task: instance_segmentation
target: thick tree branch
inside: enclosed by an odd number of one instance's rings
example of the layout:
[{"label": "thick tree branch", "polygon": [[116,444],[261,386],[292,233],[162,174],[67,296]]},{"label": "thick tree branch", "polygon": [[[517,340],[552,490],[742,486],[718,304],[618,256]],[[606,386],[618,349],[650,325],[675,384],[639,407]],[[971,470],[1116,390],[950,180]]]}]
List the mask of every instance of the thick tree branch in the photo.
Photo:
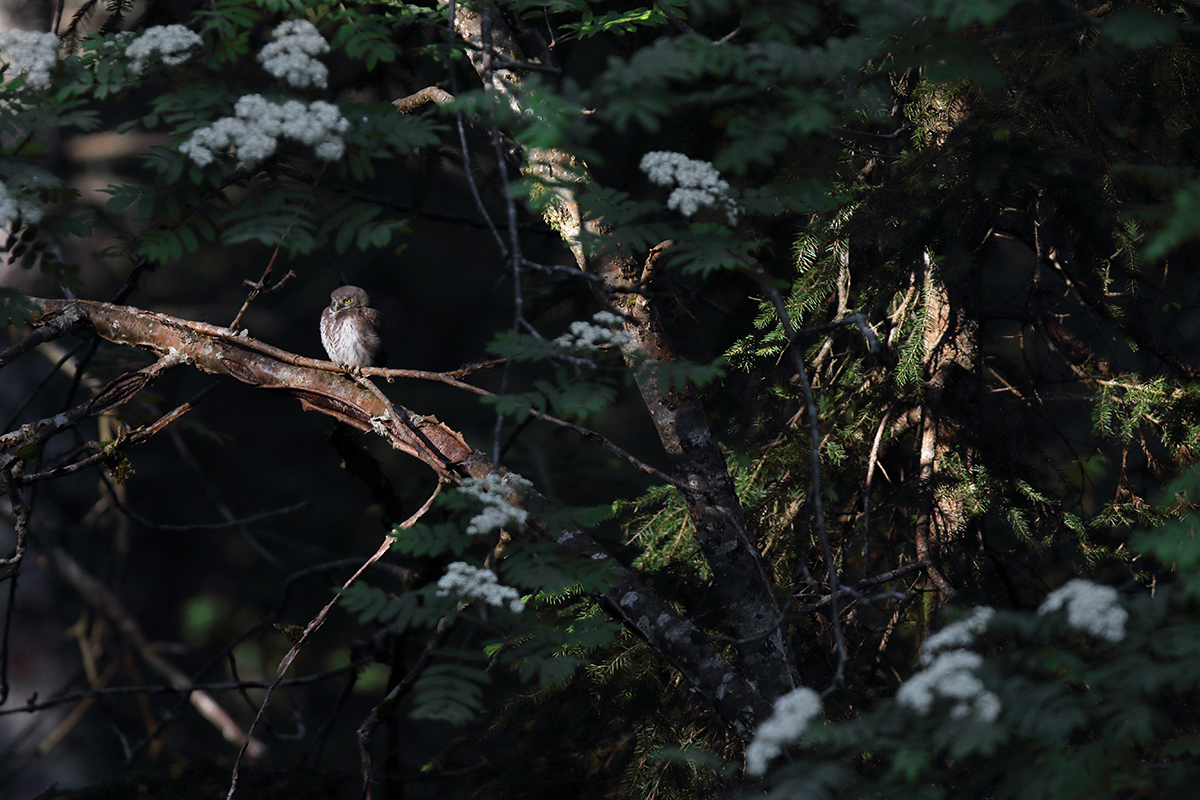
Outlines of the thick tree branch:
[{"label": "thick tree branch", "polygon": [[[449,476],[472,453],[461,436],[431,417],[422,417],[397,409],[369,387],[342,374],[323,368],[326,362],[300,358],[220,328],[134,308],[89,301],[30,298],[44,310],[43,324],[64,315],[76,317],[108,341],[147,349],[213,374],[226,374],[254,387],[283,391],[295,396],[306,410],[317,410],[362,431],[374,430],[397,449],[423,460],[441,475]],[[109,408],[116,404],[113,399],[133,397],[125,385],[103,390],[85,406]],[[320,364],[322,368],[300,365],[304,362]],[[278,353],[287,356],[288,363],[274,356]],[[11,446],[5,437],[0,443],[7,449]]]},{"label": "thick tree branch", "polygon": [[[392,404],[380,390],[323,367],[300,366],[306,360],[289,354],[286,362],[267,354],[276,348],[234,335],[223,329],[134,308],[89,301],[33,298],[47,321],[68,314],[109,341],[169,355],[172,361],[215,374],[229,374],[247,385],[293,395],[306,410],[316,410],[361,430],[374,432],[394,447],[423,461],[441,476],[455,482],[465,477],[483,478],[494,472],[508,476],[480,451],[471,449],[460,434],[431,417],[422,417]],[[637,574],[617,562],[583,531],[573,530],[556,537],[562,549],[608,565],[616,585],[601,598],[603,605],[646,639],[652,647],[674,665],[701,695],[706,697],[740,735],[749,736],[754,722],[770,714],[770,703],[735,671],[714,644],[698,628],[645,588]],[[546,504],[537,494],[508,481],[514,505],[536,507]],[[13,441],[11,454],[19,458],[21,443]],[[530,525],[546,531],[533,514]],[[96,397],[117,395],[103,391]],[[122,394],[122,403],[133,395]]]}]

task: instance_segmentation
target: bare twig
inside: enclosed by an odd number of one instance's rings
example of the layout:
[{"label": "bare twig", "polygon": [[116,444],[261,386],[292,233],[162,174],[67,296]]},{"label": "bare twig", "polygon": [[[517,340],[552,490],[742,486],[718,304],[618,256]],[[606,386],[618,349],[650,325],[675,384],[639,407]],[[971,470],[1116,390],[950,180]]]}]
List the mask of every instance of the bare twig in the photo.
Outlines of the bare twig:
[{"label": "bare twig", "polygon": [[15,602],[15,594],[20,565],[26,552],[28,525],[30,510],[20,496],[13,473],[21,468],[22,464],[18,463],[0,473],[7,487],[10,500],[12,520],[16,539],[13,554],[0,562],[8,567],[5,576],[0,581],[9,580],[2,636],[0,640],[0,706],[6,702],[9,691],[8,674],[9,637]]},{"label": "bare twig", "polygon": [[[642,473],[649,474],[674,486],[684,492],[690,491],[686,483],[635,457],[598,432],[534,409],[529,409],[530,415],[538,419],[574,432],[597,443],[604,448],[638,469]],[[362,368],[363,375],[393,375],[397,377],[422,379],[436,381],[485,397],[497,397],[497,393],[459,380],[458,376],[485,368],[505,364],[506,360],[499,359],[468,366],[450,372],[427,372],[411,370],[386,370],[379,368]]]},{"label": "bare twig", "polygon": [[[132,694],[147,695],[178,695],[199,692],[232,691],[248,689],[269,689],[274,683],[269,680],[241,680],[171,684],[105,687],[67,693],[47,700],[29,703],[14,708],[0,709],[0,716],[22,713],[32,713],[88,699]],[[351,661],[343,666],[305,676],[283,680],[276,684],[276,688],[288,688],[315,684],[353,672],[372,661],[374,657],[366,656]]]},{"label": "bare twig", "polygon": [[[231,781],[226,800],[232,800],[237,786],[239,766],[252,741],[251,736],[267,707],[273,690],[280,684],[284,675],[311,634],[321,627],[333,606],[337,603],[339,598],[335,597],[308,623],[298,640],[280,662],[276,677],[266,689],[266,693],[256,715],[249,728],[232,770]],[[392,537],[386,536],[378,549],[342,586],[342,590],[349,588],[365,570],[381,558],[392,547]],[[440,479],[433,492],[421,508],[408,519],[401,523],[399,527],[406,529],[415,524],[429,509],[445,483]]]},{"label": "bare twig", "polygon": [[112,380],[88,401],[52,417],[25,424],[16,430],[0,436],[0,468],[5,468],[16,461],[24,461],[32,446],[34,453],[45,442],[60,432],[77,425],[86,418],[98,416],[126,402],[161,374],[182,362],[180,354],[173,353],[160,357],[156,363],[136,372],[124,374]]},{"label": "bare twig", "polygon": [[239,330],[240,323],[251,302],[261,294],[276,291],[296,276],[294,271],[290,270],[278,281],[273,285],[269,285],[267,281],[280,254],[282,248],[277,246],[257,282],[246,282],[251,291],[233,320],[228,327],[232,330]]},{"label": "bare twig", "polygon": [[310,503],[306,500],[287,507],[266,511],[243,518],[213,523],[174,524],[157,523],[147,519],[136,513],[120,500],[106,478],[104,482],[109,489],[113,503],[123,513],[137,523],[153,530],[176,532],[187,532],[207,530],[220,530],[247,525],[293,513],[308,507]]},{"label": "bare twig", "polygon": [[356,732],[360,758],[360,766],[363,782],[363,795],[366,800],[373,800],[373,784],[370,749],[374,732],[382,722],[391,716],[399,699],[408,693],[428,666],[436,650],[444,645],[454,627],[451,613],[447,614],[438,621],[421,654],[410,670],[405,675],[371,711]]},{"label": "bare twig", "polygon": [[0,564],[9,568],[6,575],[0,580],[4,580],[15,576],[26,550],[27,534],[27,528],[30,512],[29,507],[23,502],[18,491],[18,476],[13,473],[18,472],[21,464],[17,463],[6,469],[1,473],[10,502],[14,529],[16,538],[13,555],[0,560]]},{"label": "bare twig", "polygon": [[[881,599],[902,599],[908,597],[904,593],[888,592],[881,596],[863,597],[861,593],[865,590],[881,584],[896,580],[915,572],[928,570],[929,564],[924,561],[919,561],[876,576],[860,580],[852,587],[844,585],[839,587],[838,594],[848,596],[866,601],[873,601]],[[797,608],[797,613],[804,614],[833,604],[834,597],[832,592]]]},{"label": "bare twig", "polygon": [[468,142],[466,137],[463,114],[459,111],[456,115],[456,126],[460,141],[460,146],[463,156],[463,169],[476,207],[496,242],[499,250],[503,257],[507,257],[509,253],[501,235],[485,206],[474,175]]},{"label": "bare twig", "polygon": [[[125,610],[118,598],[98,580],[87,572],[62,548],[55,548],[51,553],[51,560],[64,579],[91,605],[110,619],[126,638],[142,659],[167,680],[180,687],[191,683],[187,676],[160,656],[150,644],[137,622]],[[206,691],[190,692],[189,700],[205,718],[218,728],[227,741],[242,743],[243,751],[248,751],[253,759],[265,754],[265,746],[245,732]]]},{"label": "bare twig", "polygon": [[0,353],[0,368],[41,344],[50,340],[61,337],[79,329],[83,324],[83,316],[76,311],[72,310],[58,315],[38,327],[29,335],[18,341]]},{"label": "bare twig", "polygon": [[156,421],[139,427],[115,441],[102,446],[95,445],[99,451],[84,459],[47,470],[21,476],[19,486],[71,474],[113,457],[119,451],[147,440],[196,406],[202,399],[217,386],[214,382],[203,389],[189,401],[179,406]]},{"label": "bare twig", "polygon": [[[842,593],[825,523],[821,489],[820,432],[817,406],[800,346],[801,336],[829,327],[821,326],[797,331],[792,326],[783,297],[766,273],[758,266],[752,270],[760,285],[767,293],[775,309],[786,337],[791,344],[789,351],[804,393],[811,437],[810,454],[812,477],[812,499],[814,511],[814,522],[822,548],[827,570],[830,589],[831,620],[835,638],[838,660],[830,690],[844,681],[844,670],[848,655],[838,609],[838,596]],[[830,324],[837,327],[847,324],[856,324],[862,330],[872,352],[878,348],[874,335],[861,314],[857,314]]]},{"label": "bare twig", "polygon": [[27,394],[24,400],[13,410],[8,419],[4,423],[0,433],[8,432],[24,412],[27,407],[37,398],[48,383],[57,376],[58,372],[72,359],[77,352],[87,346],[88,341],[82,341],[69,350],[56,347],[46,344],[43,352],[51,350],[56,350],[63,353],[55,362],[53,367]]},{"label": "bare twig", "polygon": [[884,413],[874,438],[869,458],[863,492],[863,551],[864,565],[869,554],[870,534],[870,503],[871,487],[883,433],[887,423],[890,410]]}]

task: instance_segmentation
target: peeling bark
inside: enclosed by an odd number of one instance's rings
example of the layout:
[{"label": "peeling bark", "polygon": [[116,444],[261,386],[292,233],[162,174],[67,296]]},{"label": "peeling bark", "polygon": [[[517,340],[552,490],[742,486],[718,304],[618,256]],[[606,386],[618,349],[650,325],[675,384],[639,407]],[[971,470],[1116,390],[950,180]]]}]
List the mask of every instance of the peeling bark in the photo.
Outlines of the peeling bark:
[{"label": "peeling bark", "polygon": [[[83,421],[98,401],[105,410],[131,400],[138,389],[165,366],[189,365],[204,372],[229,375],[248,385],[297,397],[304,409],[318,411],[364,431],[372,431],[397,448],[423,461],[440,475],[456,482],[465,477],[484,478],[495,471],[507,479],[507,471],[495,468],[488,456],[469,447],[461,435],[430,416],[419,416],[390,402],[370,381],[351,379],[329,363],[302,358],[222,328],[135,308],[90,301],[29,298],[44,311],[38,325],[56,325],[55,319],[68,318],[71,324],[59,331],[90,329],[110,342],[150,350],[165,357],[150,368],[112,381],[94,399],[44,425],[30,424],[0,439],[0,459],[7,465],[30,457],[48,430],[57,431]],[[576,528],[556,536],[557,543],[566,552],[607,565],[615,586],[597,598],[609,612],[635,630],[706,698],[740,736],[751,736],[755,723],[771,713],[771,706],[754,685],[743,678],[702,631],[649,591],[636,573],[616,561],[586,533]],[[545,505],[544,498],[515,481],[506,481],[514,505],[537,508]],[[545,536],[548,527],[531,513],[530,525]]]}]

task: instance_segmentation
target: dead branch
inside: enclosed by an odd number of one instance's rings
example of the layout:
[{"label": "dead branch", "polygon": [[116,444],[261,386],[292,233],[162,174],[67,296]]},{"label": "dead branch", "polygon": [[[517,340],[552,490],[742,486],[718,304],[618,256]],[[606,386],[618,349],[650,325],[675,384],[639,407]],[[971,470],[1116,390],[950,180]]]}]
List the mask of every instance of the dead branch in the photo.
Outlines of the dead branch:
[{"label": "dead branch", "polygon": [[[51,559],[60,574],[84,599],[87,603],[109,618],[145,662],[171,683],[180,687],[189,685],[191,681],[184,673],[161,657],[150,644],[137,622],[125,610],[119,599],[97,579],[88,573],[63,549],[55,548],[51,553]],[[216,727],[228,742],[243,744],[251,758],[258,758],[265,754],[266,748],[262,742],[249,736],[216,701],[210,694],[204,691],[192,691],[188,699],[205,718]]]}]

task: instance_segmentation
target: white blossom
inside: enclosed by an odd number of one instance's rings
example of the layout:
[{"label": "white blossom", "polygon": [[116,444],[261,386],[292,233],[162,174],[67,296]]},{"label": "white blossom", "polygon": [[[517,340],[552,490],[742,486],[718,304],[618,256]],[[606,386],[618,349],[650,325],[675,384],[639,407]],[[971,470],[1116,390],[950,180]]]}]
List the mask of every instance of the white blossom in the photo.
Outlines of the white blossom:
[{"label": "white blossom", "polygon": [[215,153],[235,148],[242,162],[253,164],[263,161],[275,152],[280,138],[286,138],[314,148],[315,155],[322,160],[331,161],[341,158],[345,145],[339,134],[345,133],[350,126],[338,107],[323,101],[315,101],[307,105],[298,100],[289,100],[282,104],[275,103],[256,94],[243,96],[235,105],[235,116],[220,119],[208,127],[196,130],[179,149],[199,166],[205,166],[213,161]]},{"label": "white blossom", "polygon": [[987,690],[974,672],[983,662],[982,656],[960,648],[938,654],[925,670],[916,674],[901,686],[896,696],[898,702],[915,710],[923,716],[929,714],[936,695],[956,702],[950,714],[956,718],[963,718],[971,714],[986,722],[995,720],[1001,708],[999,698],[993,693]]},{"label": "white blossom", "polygon": [[1115,642],[1124,637],[1128,613],[1119,603],[1116,589],[1081,579],[1074,579],[1048,595],[1038,610],[1038,614],[1046,614],[1066,606],[1068,624],[1093,636]]},{"label": "white blossom", "polygon": [[60,41],[54,33],[11,29],[0,33],[0,53],[9,68],[3,76],[8,81],[20,73],[26,73],[26,86],[38,89],[48,87],[51,83],[50,74],[57,64]]},{"label": "white blossom", "polygon": [[974,608],[971,612],[940,630],[926,639],[922,646],[921,661],[927,666],[934,658],[938,651],[950,648],[960,648],[973,644],[977,636],[985,631],[989,622],[995,613],[991,607],[982,606]]},{"label": "white blossom", "polygon": [[701,207],[724,207],[730,225],[735,225],[740,209],[729,193],[730,187],[711,163],[692,159],[682,154],[668,151],[654,151],[644,155],[640,163],[640,169],[645,172],[652,183],[664,186],[677,186],[667,200],[668,209],[676,211],[689,218]]},{"label": "white blossom", "polygon": [[[485,506],[468,524],[465,532],[471,535],[482,535],[507,527],[524,525],[528,515],[527,511],[511,505],[503,494],[505,490],[504,481],[494,473],[483,479],[468,478],[461,482],[459,491],[480,501]],[[514,474],[510,474],[507,479],[509,484],[524,487],[532,486],[528,481]]]},{"label": "white blossom", "polygon": [[19,218],[29,224],[35,224],[43,218],[43,209],[28,199],[18,194],[12,194],[4,183],[0,181],[0,228],[8,227]]},{"label": "white blossom", "polygon": [[770,760],[781,753],[784,747],[798,741],[811,720],[821,712],[821,702],[819,696],[812,689],[801,687],[781,696],[775,701],[773,713],[757,730],[752,741],[746,750],[746,770],[748,774],[758,776],[764,774]]},{"label": "white blossom", "polygon": [[327,53],[330,49],[329,45],[312,23],[306,20],[289,20],[276,27],[272,33],[273,42],[266,45],[258,55],[258,59],[269,73],[295,88],[325,88],[327,84],[328,69],[314,57]]},{"label": "white blossom", "polygon": [[447,571],[438,581],[438,596],[453,595],[464,598],[472,598],[497,607],[507,606],[514,614],[524,611],[524,605],[517,590],[499,583],[494,573],[488,569],[475,567],[465,562],[454,562],[447,567]]},{"label": "white blossom", "polygon": [[127,46],[125,53],[130,60],[129,69],[135,74],[140,74],[144,69],[149,59],[156,53],[161,56],[163,63],[169,66],[177,66],[187,61],[191,56],[191,50],[202,45],[202,38],[184,25],[172,24],[173,25],[151,27],[147,29]]},{"label": "white blossom", "polygon": [[596,351],[604,344],[622,345],[628,342],[630,338],[629,334],[622,330],[615,329],[622,324],[622,318],[612,312],[602,311],[593,315],[592,322],[576,321],[569,326],[568,332],[561,335],[554,340],[556,344],[565,349],[574,349]]}]

